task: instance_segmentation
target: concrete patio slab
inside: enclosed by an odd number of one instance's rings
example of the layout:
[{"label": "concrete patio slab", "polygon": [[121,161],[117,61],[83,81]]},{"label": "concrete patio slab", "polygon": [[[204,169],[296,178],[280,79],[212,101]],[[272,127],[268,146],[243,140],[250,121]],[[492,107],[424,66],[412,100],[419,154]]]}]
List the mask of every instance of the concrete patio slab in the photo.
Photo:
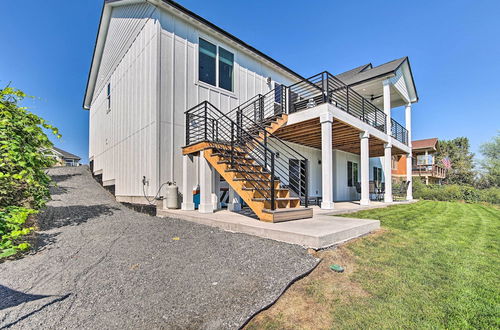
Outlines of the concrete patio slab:
[{"label": "concrete patio slab", "polygon": [[276,223],[268,223],[260,221],[244,213],[237,213],[224,210],[220,210],[211,214],[203,214],[196,211],[188,211],[168,209],[159,209],[156,214],[161,217],[168,217],[177,218],[220,228],[227,231],[243,233],[303,246],[316,249],[325,248],[369,233],[380,228],[380,222],[376,220],[349,218],[334,216],[343,213],[349,213],[361,210],[384,207],[408,202],[398,202],[390,203],[374,202],[368,206],[362,206],[357,202],[341,202],[335,204],[335,210],[323,210],[313,205],[313,218]]}]

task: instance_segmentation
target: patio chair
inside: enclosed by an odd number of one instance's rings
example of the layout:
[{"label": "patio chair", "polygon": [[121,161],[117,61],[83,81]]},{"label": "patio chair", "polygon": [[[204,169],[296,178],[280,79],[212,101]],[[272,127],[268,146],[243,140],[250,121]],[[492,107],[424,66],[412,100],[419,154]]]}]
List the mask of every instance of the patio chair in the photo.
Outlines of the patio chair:
[{"label": "patio chair", "polygon": [[393,191],[393,196],[395,199],[399,199],[403,200],[406,199],[406,195],[409,184],[409,181],[402,181],[400,186],[395,188]]},{"label": "patio chair", "polygon": [[379,201],[383,199],[385,192],[385,184],[384,182],[380,182],[376,181],[375,183],[376,191],[377,200]]}]

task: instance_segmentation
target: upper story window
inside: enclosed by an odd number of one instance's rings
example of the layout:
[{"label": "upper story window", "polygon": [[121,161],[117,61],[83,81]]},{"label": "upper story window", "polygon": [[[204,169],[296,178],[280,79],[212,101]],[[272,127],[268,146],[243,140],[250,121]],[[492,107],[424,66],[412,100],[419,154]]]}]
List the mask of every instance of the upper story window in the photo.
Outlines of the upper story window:
[{"label": "upper story window", "polygon": [[233,92],[234,61],[234,54],[221,47],[219,47],[201,38],[199,40],[199,80],[208,84],[222,88]]},{"label": "upper story window", "polygon": [[416,160],[417,158],[417,165],[430,165],[434,164],[434,158],[432,154],[424,155],[426,154],[419,154],[421,155],[417,155]]},{"label": "upper story window", "polygon": [[108,83],[107,86],[107,112],[108,114],[111,110],[111,83]]}]

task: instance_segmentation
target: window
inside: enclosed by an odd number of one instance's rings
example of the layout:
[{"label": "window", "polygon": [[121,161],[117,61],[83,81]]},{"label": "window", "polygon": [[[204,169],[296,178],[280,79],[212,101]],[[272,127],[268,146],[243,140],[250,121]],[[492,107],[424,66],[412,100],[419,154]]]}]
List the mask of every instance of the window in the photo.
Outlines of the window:
[{"label": "window", "polygon": [[347,164],[347,173],[348,183],[348,187],[352,187],[356,185],[358,182],[358,164],[350,161],[348,161]]},{"label": "window", "polygon": [[199,80],[215,86],[216,84],[216,53],[217,51],[216,46],[200,38],[199,43]]},{"label": "window", "polygon": [[381,168],[373,167],[373,181],[378,182],[380,183],[382,180],[382,170]]},{"label": "window", "polygon": [[233,91],[233,73],[234,55],[228,51],[220,47],[219,48],[219,87],[223,88],[229,91]]},{"label": "window", "polygon": [[234,61],[234,54],[221,47],[219,47],[201,38],[199,40],[199,80],[208,84],[222,88],[233,92]]},{"label": "window", "polygon": [[107,112],[108,114],[111,110],[111,83],[108,83],[107,86]]}]

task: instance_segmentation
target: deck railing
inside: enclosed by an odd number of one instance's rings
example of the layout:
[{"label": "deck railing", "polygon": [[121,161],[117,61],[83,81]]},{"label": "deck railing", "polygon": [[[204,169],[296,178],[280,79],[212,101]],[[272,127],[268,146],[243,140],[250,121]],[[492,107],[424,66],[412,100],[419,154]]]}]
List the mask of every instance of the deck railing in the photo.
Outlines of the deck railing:
[{"label": "deck railing", "polygon": [[413,165],[413,167],[412,171],[413,175],[423,176],[427,176],[432,177],[444,179],[446,176],[446,169],[438,165],[434,164],[430,165]]},{"label": "deck railing", "polygon": [[[375,105],[330,73],[326,71],[294,84],[288,87],[288,112],[292,113],[316,106],[325,103],[329,103],[357,118],[375,128],[385,133],[388,133],[386,127],[386,114]],[[408,146],[408,132],[403,126],[393,119],[391,119],[391,136]]]},{"label": "deck railing", "polygon": [[383,132],[386,133],[386,114],[362,96],[333,75],[325,71],[288,87],[289,91],[289,112],[292,113],[312,107],[324,103],[329,103]]},{"label": "deck railing", "polygon": [[408,132],[406,128],[405,128],[395,120],[391,118],[391,135],[392,137],[406,145],[408,145]]}]

